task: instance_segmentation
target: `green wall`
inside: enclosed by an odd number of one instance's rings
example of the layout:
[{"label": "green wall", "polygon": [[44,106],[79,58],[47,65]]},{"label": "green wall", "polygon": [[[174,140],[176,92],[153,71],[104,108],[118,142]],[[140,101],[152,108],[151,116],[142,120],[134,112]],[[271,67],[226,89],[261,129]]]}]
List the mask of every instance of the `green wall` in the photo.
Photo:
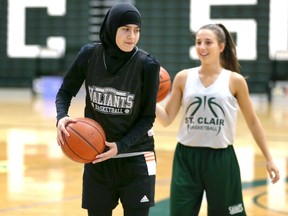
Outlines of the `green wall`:
[{"label": "green wall", "polygon": [[[106,12],[117,0],[113,1],[95,0],[66,0],[66,11],[65,15],[57,16],[50,16],[45,7],[27,7],[25,19],[25,45],[39,45],[43,47],[47,46],[46,41],[48,37],[53,36],[55,37],[60,36],[65,38],[66,42],[66,49],[64,54],[61,58],[9,57],[7,53],[8,12],[9,4],[9,0],[1,0],[0,9],[0,87],[31,87],[33,79],[42,76],[50,75],[55,76],[62,76],[66,71],[82,45],[97,41],[100,24]],[[201,15],[194,19],[190,20],[191,13],[189,0],[135,0],[133,2],[141,13],[143,25],[139,47],[149,52],[157,58],[163,67],[167,69],[173,79],[177,72],[185,68],[193,67],[199,64],[198,60],[192,59],[189,54],[190,47],[194,45],[194,33],[190,29],[190,22],[196,23],[202,21]],[[251,92],[265,93],[269,94],[269,82],[271,78],[286,80],[288,79],[288,60],[277,61],[269,59],[269,40],[270,0],[258,0],[256,4],[252,5],[211,5],[208,16],[212,19],[240,20],[251,19],[255,20],[257,24],[256,43],[257,55],[257,59],[253,60],[240,60],[241,68],[241,73],[246,76]],[[236,32],[231,32],[236,41],[238,35]],[[247,54],[251,48],[247,46]],[[91,35],[94,35],[94,39],[91,39]],[[194,3],[198,1],[193,0]]]}]

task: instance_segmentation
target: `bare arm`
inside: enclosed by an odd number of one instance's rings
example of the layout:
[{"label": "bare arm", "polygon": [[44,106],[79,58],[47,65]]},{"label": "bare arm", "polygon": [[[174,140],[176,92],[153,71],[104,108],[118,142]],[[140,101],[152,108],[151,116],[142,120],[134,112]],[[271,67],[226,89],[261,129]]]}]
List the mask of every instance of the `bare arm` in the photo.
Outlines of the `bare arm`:
[{"label": "bare arm", "polygon": [[273,158],[268,148],[267,142],[265,136],[261,123],[255,112],[252,102],[250,98],[247,83],[243,76],[237,73],[233,73],[231,79],[231,90],[234,95],[237,99],[239,106],[247,124],[249,129],[251,132],[255,141],[263,154],[266,160],[266,164],[267,170],[273,183],[276,183],[280,178],[279,171],[277,167],[274,163]]},{"label": "bare arm", "polygon": [[181,106],[181,102],[183,93],[184,86],[185,87],[187,75],[187,71],[183,70],[176,74],[176,75],[173,82],[171,91],[171,95],[165,106],[163,106],[158,103],[157,102],[156,109],[156,117],[160,124],[164,126],[167,126],[171,124],[177,115],[178,112]]}]

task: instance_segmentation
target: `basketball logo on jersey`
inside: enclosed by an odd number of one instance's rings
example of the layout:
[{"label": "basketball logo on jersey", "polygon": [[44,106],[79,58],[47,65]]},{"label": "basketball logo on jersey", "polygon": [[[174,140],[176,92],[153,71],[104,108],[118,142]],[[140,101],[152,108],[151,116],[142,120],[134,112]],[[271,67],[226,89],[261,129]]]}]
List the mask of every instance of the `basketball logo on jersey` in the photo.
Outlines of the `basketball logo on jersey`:
[{"label": "basketball logo on jersey", "polygon": [[225,116],[225,113],[222,107],[216,102],[216,98],[214,97],[207,98],[207,96],[202,97],[204,98],[199,97],[195,97],[193,102],[187,107],[185,114],[185,123],[187,127],[188,132],[195,130],[210,131],[214,131],[217,136],[220,132],[223,125],[224,127],[224,118],[220,118]]},{"label": "basketball logo on jersey", "polygon": [[120,91],[116,89],[112,88],[92,86],[88,86],[91,103],[92,107],[97,111],[102,113],[116,115],[128,115],[132,113],[132,109],[134,105],[134,99],[135,95],[128,92]]}]

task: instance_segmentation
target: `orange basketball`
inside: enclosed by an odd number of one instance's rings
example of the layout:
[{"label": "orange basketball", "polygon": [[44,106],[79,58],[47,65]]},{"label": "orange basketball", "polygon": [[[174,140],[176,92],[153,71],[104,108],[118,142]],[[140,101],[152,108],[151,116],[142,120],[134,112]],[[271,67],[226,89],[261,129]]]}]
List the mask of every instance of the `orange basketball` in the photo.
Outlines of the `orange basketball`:
[{"label": "orange basketball", "polygon": [[159,79],[160,77],[159,84],[157,99],[157,102],[159,102],[163,100],[168,94],[170,92],[171,86],[171,81],[169,73],[161,66],[160,68]]},{"label": "orange basketball", "polygon": [[70,122],[66,127],[66,129],[70,135],[68,138],[65,134],[64,137],[64,145],[61,145],[61,149],[66,156],[74,161],[81,163],[89,163],[93,161],[97,155],[102,153],[104,151],[106,138],[105,133],[103,129],[100,124],[93,120],[89,118],[76,118],[77,122]]}]

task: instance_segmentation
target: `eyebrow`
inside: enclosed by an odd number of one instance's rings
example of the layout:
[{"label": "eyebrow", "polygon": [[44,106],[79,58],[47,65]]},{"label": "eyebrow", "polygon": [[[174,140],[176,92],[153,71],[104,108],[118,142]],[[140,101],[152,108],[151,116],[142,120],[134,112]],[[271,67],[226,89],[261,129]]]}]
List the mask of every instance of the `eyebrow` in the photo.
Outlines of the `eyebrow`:
[{"label": "eyebrow", "polygon": [[[124,27],[135,28],[133,27],[135,26],[130,26],[129,24],[127,25],[122,26]],[[139,26],[134,27],[139,29],[141,28]]]}]

